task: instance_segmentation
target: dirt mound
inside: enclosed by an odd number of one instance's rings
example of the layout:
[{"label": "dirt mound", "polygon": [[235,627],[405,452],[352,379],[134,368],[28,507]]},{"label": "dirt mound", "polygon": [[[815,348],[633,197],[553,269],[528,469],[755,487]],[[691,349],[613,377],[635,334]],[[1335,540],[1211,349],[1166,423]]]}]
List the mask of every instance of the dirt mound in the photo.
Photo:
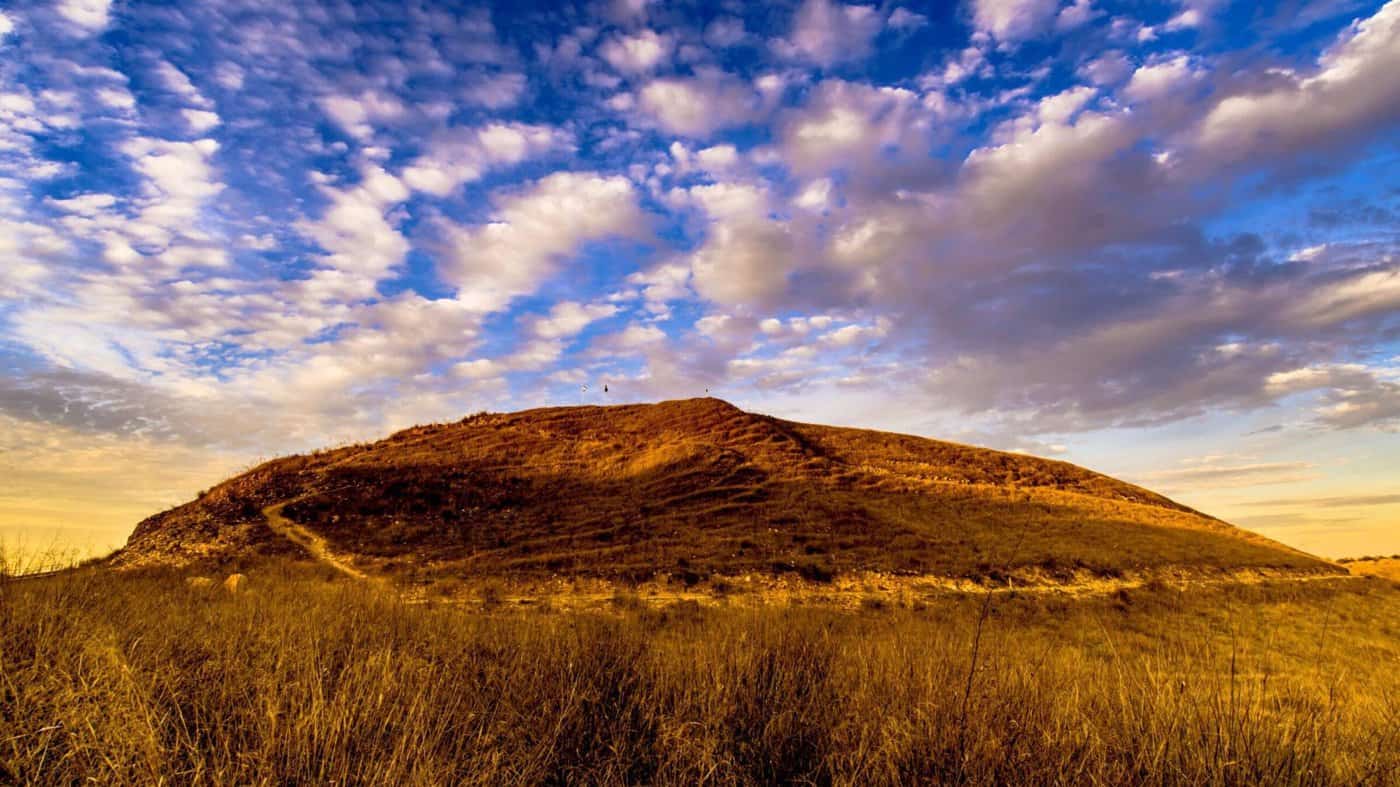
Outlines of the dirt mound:
[{"label": "dirt mound", "polygon": [[717,575],[789,571],[820,582],[850,570],[982,578],[1027,567],[1046,573],[1115,575],[1159,567],[1213,573],[1249,568],[1331,571],[1329,564],[1186,508],[1152,492],[1066,463],[890,433],[802,424],[749,413],[715,398],[642,405],[551,408],[504,414],[479,414],[455,423],[414,427],[375,443],[274,460],[218,486],[198,499],[143,521],[113,561],[118,566],[173,565],[281,554],[315,558],[314,552],[333,556],[352,570],[394,575],[677,577],[687,581]]}]

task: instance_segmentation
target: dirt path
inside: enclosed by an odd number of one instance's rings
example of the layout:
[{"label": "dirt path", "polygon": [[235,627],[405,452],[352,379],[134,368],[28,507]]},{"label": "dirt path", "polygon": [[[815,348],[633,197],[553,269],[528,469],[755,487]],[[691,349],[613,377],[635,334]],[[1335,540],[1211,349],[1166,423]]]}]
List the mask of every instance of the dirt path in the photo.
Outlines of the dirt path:
[{"label": "dirt path", "polygon": [[363,581],[378,581],[369,575],[332,554],[324,538],[283,516],[282,511],[284,507],[294,501],[286,501],[263,509],[262,513],[272,530],[306,549],[315,559],[352,578]]}]

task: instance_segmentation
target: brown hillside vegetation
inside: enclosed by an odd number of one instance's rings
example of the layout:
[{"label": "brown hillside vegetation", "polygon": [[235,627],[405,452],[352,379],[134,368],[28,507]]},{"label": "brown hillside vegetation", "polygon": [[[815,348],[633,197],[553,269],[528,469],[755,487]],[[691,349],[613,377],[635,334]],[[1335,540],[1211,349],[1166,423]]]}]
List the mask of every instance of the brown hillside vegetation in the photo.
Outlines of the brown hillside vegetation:
[{"label": "brown hillside vegetation", "polygon": [[1400,583],[1400,555],[1395,555],[1388,557],[1365,557],[1340,561],[1352,574],[1360,576],[1371,576],[1390,580],[1394,582]]},{"label": "brown hillside vegetation", "polygon": [[693,581],[720,575],[791,572],[816,581],[849,571],[987,578],[1018,569],[1056,578],[1166,569],[1207,572],[1247,569],[1329,572],[1335,567],[1177,504],[1147,490],[1066,463],[896,434],[804,424],[748,413],[715,398],[642,405],[548,408],[508,414],[479,414],[455,423],[410,428],[381,441],[270,461],[205,493],[197,500],[145,520],[112,562],[123,568],[238,560],[276,554],[304,556],[318,545],[360,571],[394,574],[641,579],[667,575]]}]

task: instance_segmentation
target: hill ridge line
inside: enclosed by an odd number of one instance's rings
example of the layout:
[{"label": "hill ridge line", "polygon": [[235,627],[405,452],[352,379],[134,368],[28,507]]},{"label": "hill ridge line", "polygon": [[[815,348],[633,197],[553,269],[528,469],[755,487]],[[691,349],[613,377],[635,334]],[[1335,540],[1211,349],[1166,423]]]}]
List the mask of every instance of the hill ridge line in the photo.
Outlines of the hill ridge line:
[{"label": "hill ridge line", "polygon": [[[196,499],[145,519],[111,562],[121,568],[321,552],[370,575],[424,576],[429,573],[518,576],[700,577],[793,572],[812,577],[878,571],[937,576],[993,576],[1015,568],[1116,576],[1128,571],[1182,567],[1205,574],[1234,568],[1320,568],[1325,562],[1187,508],[1161,495],[1072,464],[890,432],[823,426],[750,413],[715,398],[640,404],[540,408],[513,413],[479,413],[456,422],[412,427],[371,443],[273,459],[217,485]],[[1026,550],[1008,550],[1006,544],[1023,539]]]}]

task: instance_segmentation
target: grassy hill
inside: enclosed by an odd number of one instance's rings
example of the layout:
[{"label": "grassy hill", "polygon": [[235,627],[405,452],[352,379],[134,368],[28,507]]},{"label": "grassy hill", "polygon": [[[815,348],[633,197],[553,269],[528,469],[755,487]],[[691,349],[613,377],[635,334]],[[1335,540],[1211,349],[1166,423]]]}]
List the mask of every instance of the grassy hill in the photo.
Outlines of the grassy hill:
[{"label": "grassy hill", "polygon": [[1339,561],[1352,574],[1362,576],[1371,576],[1389,580],[1400,583],[1400,555],[1393,555],[1388,557],[1377,556],[1348,559]]},{"label": "grassy hill", "polygon": [[[21,579],[0,562],[0,783],[502,784],[1195,784],[1392,785],[1399,771],[1400,584],[1357,576],[1132,486],[1069,464],[899,435],[785,422],[708,399],[633,406],[542,409],[408,429],[379,442],[270,461],[142,524],[108,565]],[[234,589],[189,580],[217,565],[249,572]],[[997,583],[1008,575],[1065,584]]]},{"label": "grassy hill", "polygon": [[[1070,464],[897,434],[802,424],[749,413],[714,398],[643,405],[549,408],[506,414],[479,414],[455,423],[414,427],[375,443],[277,459],[213,488],[196,500],[143,521],[112,563],[128,567],[238,561],[268,555],[304,556],[319,544],[359,571],[394,575],[683,577],[792,572],[818,581],[848,571],[988,578],[1010,571],[1034,571],[1051,578],[1158,570],[1214,572],[1250,568],[1332,572],[1330,564],[1223,523],[1140,488]],[[268,524],[300,528],[297,538]]]}]

